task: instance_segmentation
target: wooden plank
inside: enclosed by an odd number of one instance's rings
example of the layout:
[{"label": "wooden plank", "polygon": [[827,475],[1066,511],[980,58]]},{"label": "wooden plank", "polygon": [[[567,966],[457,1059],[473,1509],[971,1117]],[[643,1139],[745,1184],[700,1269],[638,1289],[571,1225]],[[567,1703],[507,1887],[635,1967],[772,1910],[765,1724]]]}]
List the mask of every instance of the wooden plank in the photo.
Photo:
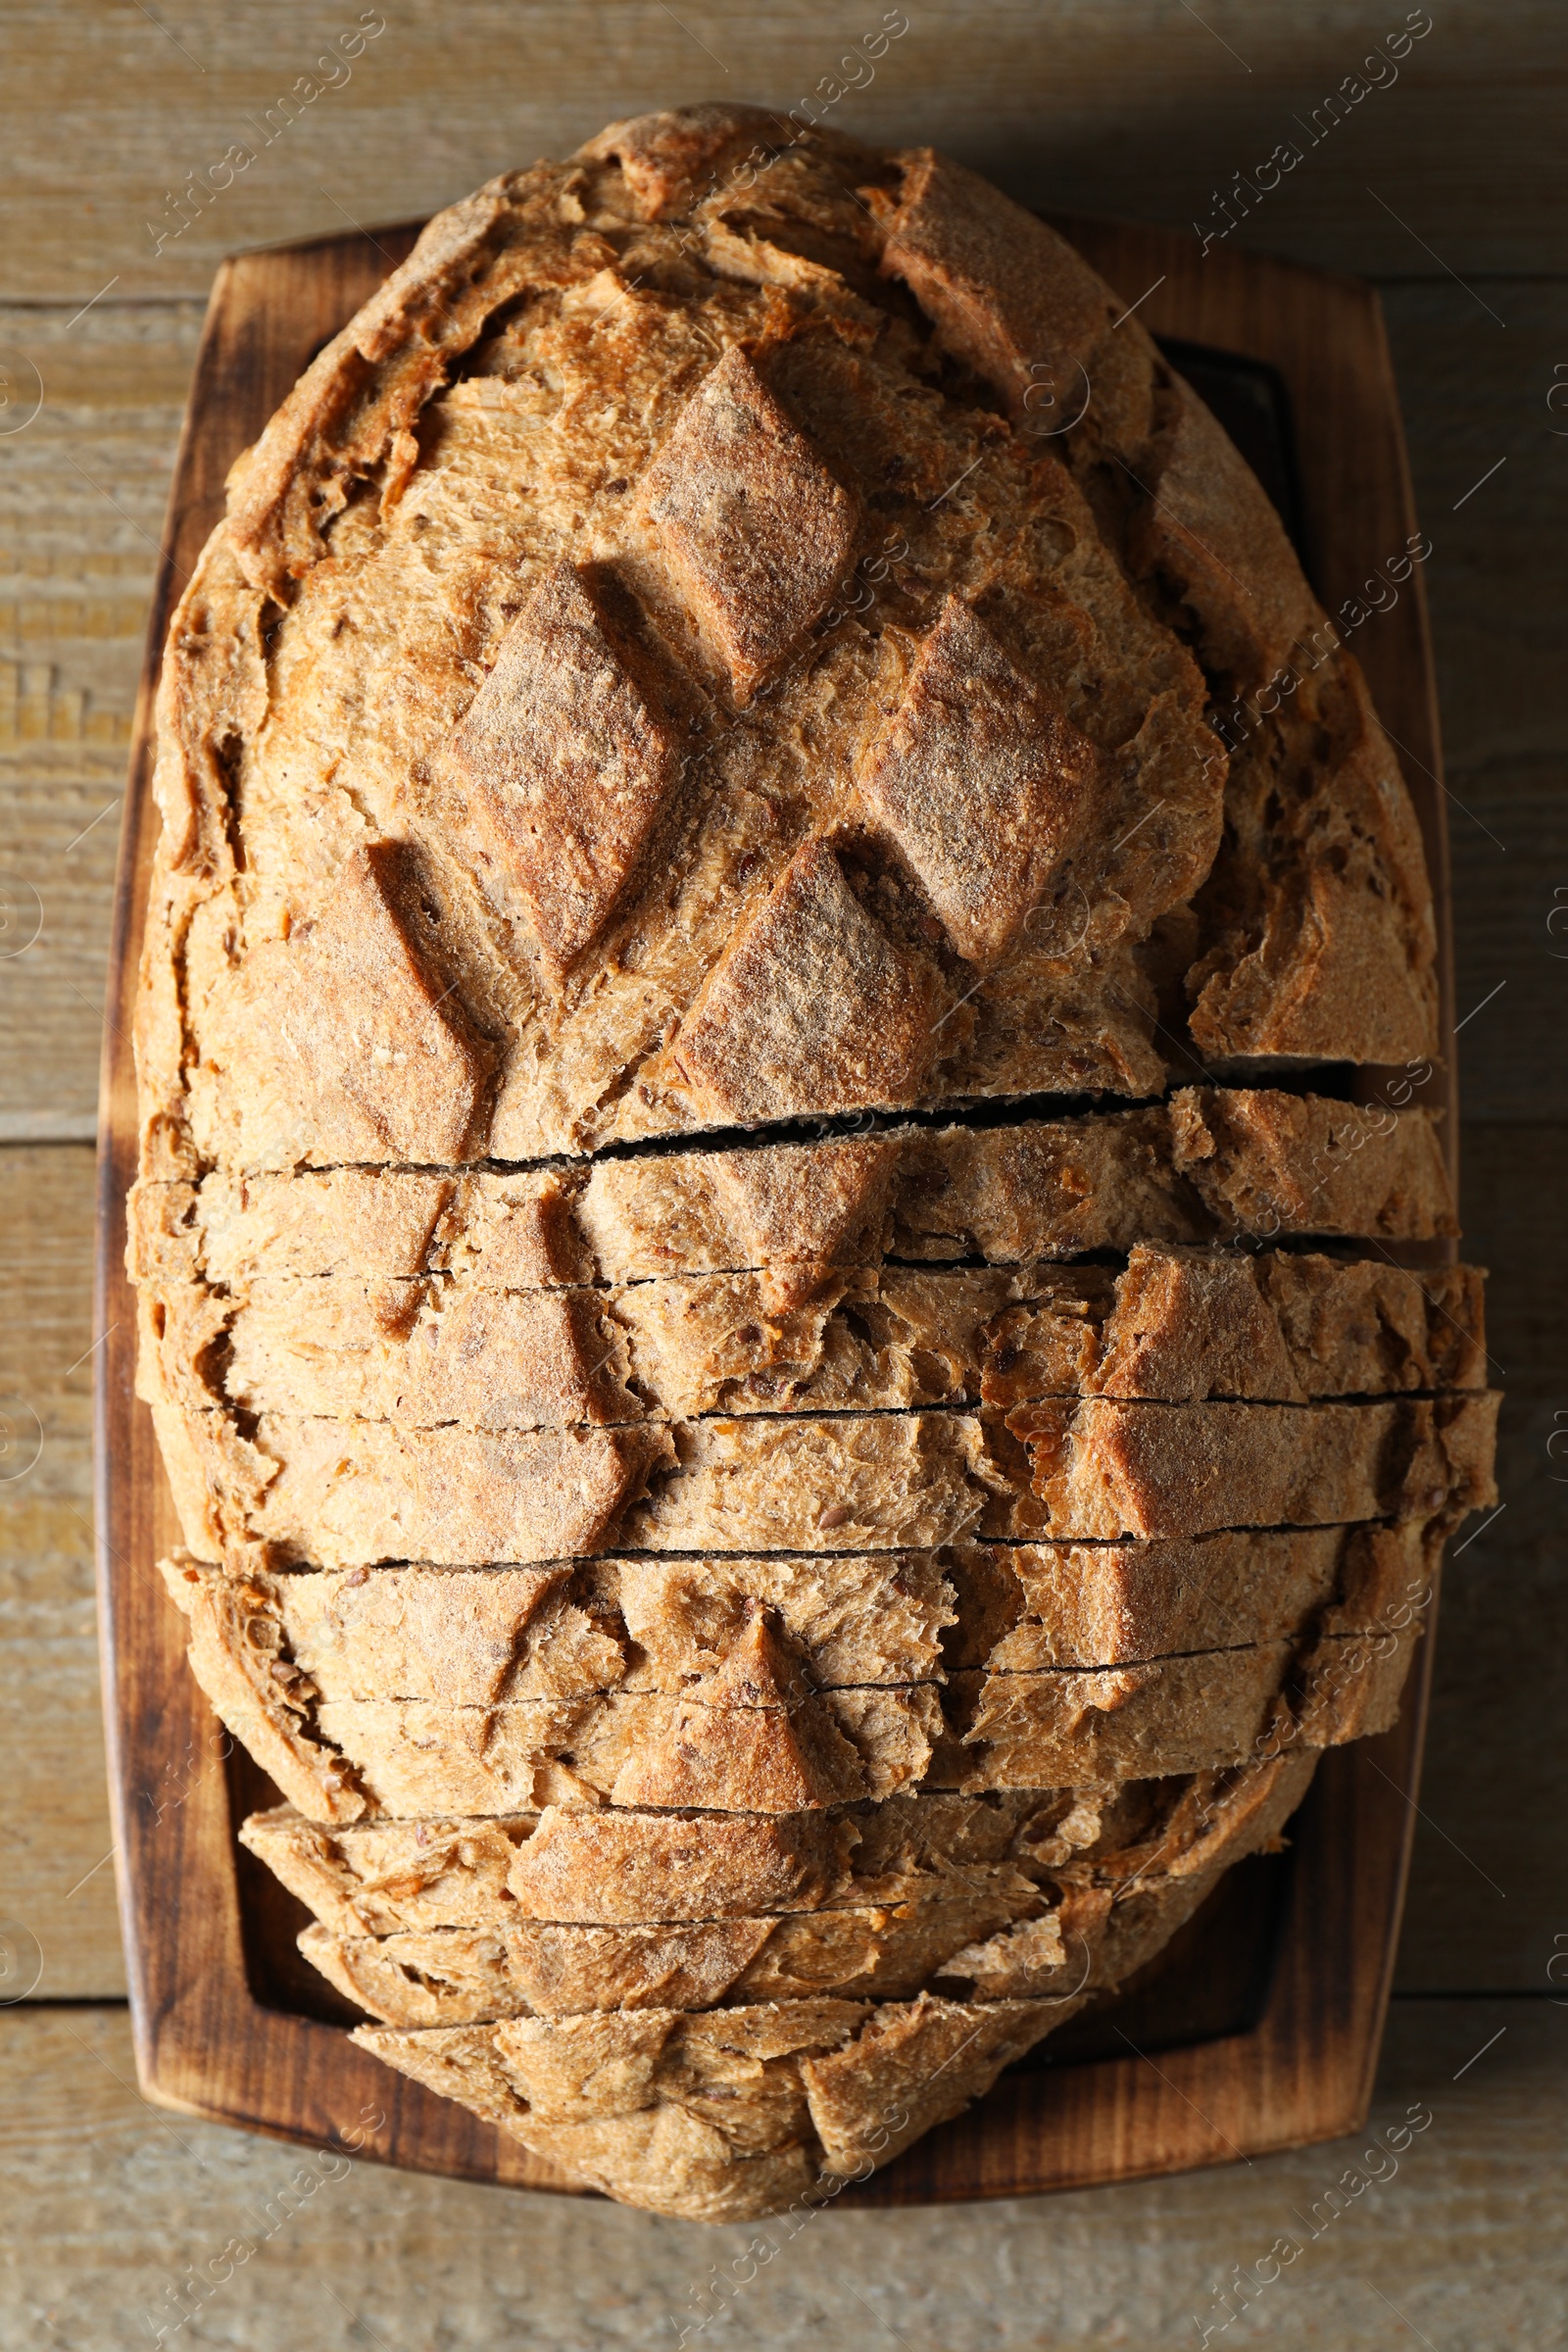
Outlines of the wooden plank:
[{"label": "wooden plank", "polygon": [[[132,1798],[170,1759],[201,1754],[206,1710],[182,1666],[180,1638],[150,1572],[175,1531],[146,1411],[131,1401],[132,1352],[122,1262],[123,1192],[135,1166],[133,1081],[125,1041],[156,816],[146,791],[145,720],[162,613],[217,511],[223,473],[311,350],[373,281],[388,253],[347,238],[229,265],[215,291],[175,489],[133,763],[117,911],[105,1069],[98,1314],[109,1336],[99,1357],[100,1517],[112,1775],[140,2079],[162,2102],[299,2136],[382,2096],[389,2104],[372,2150],[392,2162],[515,2183],[555,2185],[545,2168],[466,2113],[404,2081],[388,2092],[383,2070],[319,2022],[259,1999],[246,1965],[229,1794],[209,1772],[170,1821],[150,1822]],[[1426,1685],[1422,1663],[1395,1733],[1328,1758],[1298,1827],[1276,1960],[1261,2014],[1247,2028],[1172,2050],[1152,2074],[1135,2055],[1008,2076],[981,2108],[924,2141],[854,2198],[880,2203],[991,2194],[1164,2171],[1329,2135],[1365,2108],[1401,1901]],[[1157,326],[1263,360],[1283,373],[1300,419],[1298,455],[1314,569],[1331,596],[1414,525],[1392,382],[1376,301],[1364,287],[1228,253],[1203,268],[1190,240],[1080,222],[1081,241],[1115,282],[1152,279]],[[1446,879],[1444,809],[1428,779],[1439,758],[1420,594],[1414,591],[1367,648],[1370,680],[1413,755],[1412,784],[1444,912]]]},{"label": "wooden plank", "polygon": [[34,1989],[43,1996],[114,1996],[125,1984],[114,1895],[93,1612],[91,1499],[91,1244],[94,1175],[89,1148],[0,1151],[0,1277],[8,1306],[0,1331],[0,1395],[12,1441],[0,1463],[0,1666],[10,1702],[0,1712],[0,1785],[6,1789],[8,1817],[0,1912],[36,1939],[44,1972]]},{"label": "wooden plank", "polygon": [[[1396,2002],[1371,2117],[1355,2139],[1153,2183],[1084,2192],[1059,2205],[1020,2200],[929,2214],[830,2212],[811,2220],[701,2231],[595,2200],[507,2201],[472,2185],[383,2171],[158,2113],[136,2098],[124,2012],[0,2013],[0,2163],[7,2177],[8,2256],[0,2270],[0,2340],[84,2352],[119,2343],[222,2344],[235,2352],[377,2343],[395,2352],[505,2343],[518,2352],[667,2344],[712,2310],[715,2272],[732,2289],[733,2315],[687,2344],[812,2345],[814,2352],[862,2352],[869,2342],[936,2346],[1121,2344],[1142,2352],[1201,2340],[1200,2324],[1224,2318],[1215,2295],[1285,2237],[1299,2249],[1218,2344],[1266,2339],[1281,2352],[1381,2352],[1424,2339],[1436,2348],[1560,2345],[1568,2274],[1560,2207],[1568,2141],[1568,2048],[1561,2012],[1541,2002]],[[1399,2126],[1432,2119],[1401,2147]]]},{"label": "wooden plank", "polygon": [[1557,363],[1568,348],[1568,286],[1511,283],[1491,290],[1503,329],[1456,287],[1400,287],[1388,298],[1390,326],[1409,426],[1418,503],[1436,551],[1425,566],[1446,729],[1460,1018],[1486,1004],[1462,1032],[1463,1095],[1468,1118],[1527,1122],[1568,1120],[1568,1058],[1559,1051],[1568,983],[1568,937],[1549,934],[1545,924],[1568,887],[1568,801],[1562,792],[1565,707],[1561,689],[1562,647],[1568,635],[1568,596],[1558,553],[1568,529],[1568,420],[1545,405]]},{"label": "wooden plank", "polygon": [[[41,742],[77,747],[85,767],[100,760],[121,768],[134,704],[145,605],[156,565],[168,482],[203,315],[204,300],[126,303],[112,297],[74,320],[72,311],[0,303],[0,345],[30,356],[42,378],[43,402],[28,423],[16,425],[26,385],[16,367],[0,455],[0,752],[9,758]],[[18,670],[52,663],[54,676],[24,684]]]},{"label": "wooden plank", "polygon": [[0,925],[19,950],[0,960],[0,1143],[55,1140],[89,1144],[95,1135],[95,1057],[101,1028],[108,933],[122,794],[123,750],[117,750],[85,776],[81,756],[52,743],[22,762],[0,760],[0,837],[5,841],[5,869],[0,881]]},{"label": "wooden plank", "polygon": [[[124,294],[202,294],[225,250],[434,210],[492,173],[563,151],[619,115],[741,93],[786,108],[820,95],[852,44],[900,12],[792,0],[751,13],[635,0],[585,8],[569,0],[468,0],[459,12],[406,0],[351,65],[318,69],[320,54],[369,10],[328,21],[300,0],[276,0],[264,16],[192,7],[97,11],[83,46],[63,42],[50,0],[17,0],[8,13],[9,172],[0,207],[8,291],[83,303],[116,275]],[[1271,195],[1253,195],[1232,241],[1355,270],[1424,274],[1563,268],[1558,122],[1565,26],[1551,0],[1452,0],[1401,63],[1370,69],[1382,81],[1330,125],[1329,100],[1407,12],[1366,0],[1325,0],[1314,8],[1172,9],[1167,0],[1059,0],[1045,19],[1031,0],[923,0],[878,62],[845,69],[860,87],[832,106],[827,122],[892,144],[931,141],[989,171],[1020,198],[1178,225],[1224,220],[1213,197],[1292,141],[1302,157]],[[300,104],[302,75],[336,84]]]},{"label": "wooden plank", "polygon": [[[1449,782],[1462,794],[1464,776],[1489,766],[1548,757],[1563,749],[1560,652],[1568,610],[1568,589],[1557,555],[1568,514],[1568,393],[1547,404],[1568,340],[1568,282],[1506,278],[1488,285],[1494,318],[1455,284],[1391,286],[1383,297],[1398,377],[1418,505],[1435,549],[1425,567],[1445,709]],[[1454,811],[1455,843],[1465,829]]]},{"label": "wooden plank", "polygon": [[[1455,902],[1456,963],[1464,1105],[1467,1119],[1508,1127],[1568,1120],[1568,1057],[1560,1048],[1568,1003],[1568,797],[1563,790],[1564,764],[1561,752],[1535,758],[1491,761],[1451,771],[1462,808],[1450,806],[1454,839],[1464,833],[1464,885]],[[1512,1245],[1501,1237],[1504,1255],[1513,1255]]]},{"label": "wooden plank", "polygon": [[1448,1562],[1409,1930],[1401,1947],[1397,1982],[1409,1989],[1538,1988],[1568,1926],[1568,1766],[1560,1740],[1541,1730],[1562,1723],[1568,1689],[1568,1598],[1563,1562],[1564,1464],[1546,1453],[1548,1440],[1563,1429],[1560,1384],[1552,1396],[1511,1396],[1500,1424],[1497,1474],[1506,1513],[1494,1526],[1469,1530]]},{"label": "wooden plank", "polygon": [[1511,1395],[1564,1401],[1564,1303],[1568,1296],[1568,1233],[1561,1211],[1563,1172],[1568,1163],[1568,1121],[1552,1126],[1531,1122],[1466,1125],[1465,1171],[1461,1201],[1470,1257],[1491,1270],[1487,1298],[1489,1344],[1494,1359],[1492,1377]]},{"label": "wooden plank", "polygon": [[1563,1347],[1563,1302],[1568,1297],[1568,1240],[1561,1214],[1568,1124],[1466,1127],[1464,1203],[1470,1255],[1490,1267],[1488,1332],[1494,1379],[1508,1391],[1499,1432],[1498,1483],[1506,1508],[1492,1524],[1468,1529],[1446,1569],[1428,1760],[1397,1984],[1412,1989],[1539,1987],[1568,1918],[1561,1891],[1568,1881],[1568,1761],[1561,1740],[1538,1733],[1568,1713],[1568,1589],[1563,1570],[1567,1462],[1546,1451],[1568,1398]]},{"label": "wooden plank", "polygon": [[124,764],[167,483],[201,318],[197,304],[99,307],[72,326],[69,314],[0,310],[0,345],[24,337],[41,371],[47,397],[33,421],[0,439],[0,1140],[91,1139],[95,1133],[98,1044]]}]

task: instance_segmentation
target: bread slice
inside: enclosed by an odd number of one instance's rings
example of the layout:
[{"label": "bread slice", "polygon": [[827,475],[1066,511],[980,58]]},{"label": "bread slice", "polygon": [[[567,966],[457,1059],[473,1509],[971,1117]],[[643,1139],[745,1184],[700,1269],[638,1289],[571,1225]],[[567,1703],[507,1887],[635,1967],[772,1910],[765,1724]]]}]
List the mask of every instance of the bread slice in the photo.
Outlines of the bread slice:
[{"label": "bread slice", "polygon": [[858,1555],[662,1558],[645,1554],[588,1564],[558,1562],[523,1568],[255,1572],[241,1579],[179,1554],[162,1568],[171,1592],[193,1622],[211,1623],[263,1677],[290,1687],[304,1678],[322,1698],[417,1698],[469,1706],[586,1695],[617,1689],[680,1693],[766,1625],[773,1673],[792,1690],[897,1684],[929,1679],[940,1671],[943,1638],[957,1616],[945,1552],[900,1551]]},{"label": "bread slice", "polygon": [[[876,2013],[868,2004],[826,1998],[782,2004],[762,2004],[691,2015],[661,2009],[409,2032],[380,2026],[358,2029],[359,2045],[515,2136],[580,2180],[604,2187],[623,2201],[710,2221],[749,2218],[813,2200],[824,2192],[821,2147],[813,2131],[801,2061],[847,2046]],[[1027,2046],[1017,2021],[994,2010],[985,2019],[980,2039],[989,2045],[1010,2024],[1009,2053]]]},{"label": "bread slice", "polygon": [[511,1174],[341,1169],[267,1178],[214,1171],[197,1182],[141,1182],[130,1195],[127,1265],[137,1283],[206,1282],[227,1288],[289,1275],[394,1281],[451,1272],[490,1289],[513,1290],[766,1269],[780,1307],[809,1297],[824,1268],[878,1268],[888,1256],[932,1264],[974,1256],[1007,1266],[1138,1245],[1329,1235],[1401,1242],[1452,1235],[1457,1229],[1434,1116],[1416,1107],[1396,1116],[1309,1095],[1190,1087],[1147,1109],[989,1127],[902,1128],[875,1135],[715,1152],[679,1151]]},{"label": "bread slice", "polygon": [[1426,1599],[1450,1517],[1379,1525],[1127,1544],[958,1544],[933,1552],[806,1557],[642,1558],[530,1569],[255,1572],[243,1578],[180,1555],[163,1565],[214,1695],[236,1674],[251,1705],[294,1714],[317,1701],[409,1699],[468,1708],[591,1697],[615,1690],[681,1695],[743,1651],[760,1672],[763,1628],[768,1677],[786,1696],[941,1679],[950,1668],[1027,1673],[1046,1667],[1095,1668],[1296,1635],[1305,1624],[1347,1634],[1402,1625]]},{"label": "bread slice", "polygon": [[1032,1888],[1021,1902],[992,1890],[940,1890],[897,1906],[843,1907],[782,1918],[757,1912],[744,1919],[682,1925],[592,1926],[516,1921],[482,1929],[399,1932],[381,1938],[344,1937],[317,1925],[302,1932],[298,1947],[315,1968],[369,2015],[396,2026],[424,2027],[514,2017],[643,2008],[703,2009],[722,2002],[806,1998],[814,1995],[904,1997],[968,1969],[949,1967],[954,1958],[1027,1921],[1033,1975],[1041,1991],[1073,1986],[1076,1974],[1058,1913]]},{"label": "bread slice", "polygon": [[1128,1890],[1161,1878],[1210,1873],[1273,1834],[1303,1793],[1318,1752],[1298,1744],[1268,1760],[1191,1776],[1074,1788],[993,1791],[979,1797],[901,1792],[884,1800],[780,1816],[561,1807],[511,1817],[315,1823],[287,1805],[248,1818],[239,1836],[331,1936],[358,1940],[451,1928],[488,1929],[521,1920],[601,1926],[676,1925],[870,1907],[889,1909],[960,1896],[1024,1905],[1043,1887]]},{"label": "bread slice", "polygon": [[941,1730],[940,1708],[930,1683],[814,1690],[804,1682],[792,1651],[757,1612],[694,1692],[583,1688],[599,1650],[588,1645],[588,1671],[569,1694],[496,1701],[323,1695],[313,1678],[278,1651],[278,1620],[254,1585],[171,1563],[165,1581],[191,1622],[191,1667],[222,1718],[300,1812],[328,1823],[367,1815],[511,1814],[552,1802],[787,1812],[882,1794],[919,1781]]},{"label": "bread slice", "polygon": [[491,1433],[401,1430],[395,1425],[264,1416],[246,1436],[232,1415],[155,1405],[154,1420],[186,1544],[197,1556],[316,1560],[344,1565],[411,1557],[481,1562],[593,1554],[610,1545],[655,1462],[673,1460],[668,1432],[657,1425]]},{"label": "bread slice", "polygon": [[1498,1398],[1489,1392],[1288,1406],[1247,1403],[1149,1404],[1100,1397],[963,1412],[714,1418],[615,1428],[495,1432],[262,1415],[245,1436],[229,1414],[154,1407],[188,1547],[199,1559],[352,1566],[412,1560],[458,1566],[551,1560],[626,1548],[684,1553],[926,1548],[963,1536],[1095,1538],[1188,1536],[1239,1526],[1315,1525],[1476,1506],[1491,1498],[1490,1458]]},{"label": "bread slice", "polygon": [[1091,1671],[952,1675],[942,1692],[950,1733],[927,1768],[924,1787],[967,1791],[1185,1774],[1243,1764],[1300,1746],[1330,1747],[1385,1730],[1396,1720],[1400,1690],[1423,1618],[1415,1611],[1399,1629],[1301,1642],[1279,1641]]},{"label": "bread slice", "polygon": [[[1152,1404],[1101,1396],[1021,1406],[986,1423],[991,1463],[1012,1476],[978,1517],[986,1534],[1146,1539],[1190,1536],[1224,1527],[1317,1526],[1349,1520],[1479,1508],[1495,1499],[1492,1468],[1499,1397],[1494,1391],[1433,1397],[1286,1406],[1253,1403]],[[1028,1457],[1027,1481],[1007,1449],[1009,1438]]]},{"label": "bread slice", "polygon": [[1036,1790],[981,1799],[903,1794],[879,1803],[774,1816],[548,1807],[539,1815],[318,1824],[287,1805],[248,1818],[240,1838],[333,1935],[356,1938],[449,1928],[488,1928],[515,1918],[608,1926],[689,1923],[911,1902],[944,1891],[1024,1899],[1037,1883],[1043,1851],[1059,1864],[1098,1837],[1099,1809],[1070,1791]]},{"label": "bread slice", "polygon": [[[333,1824],[373,1815],[510,1814],[551,1803],[787,1813],[925,1786],[966,1791],[1188,1772],[1239,1763],[1281,1711],[1324,1728],[1307,1745],[1359,1735],[1340,1729],[1333,1692],[1346,1689],[1346,1722],[1393,1695],[1429,1589],[1417,1582],[1412,1553],[1434,1558],[1442,1528],[1416,1541],[1373,1534],[1348,1545],[1347,1597],[1306,1610],[1286,1635],[1209,1651],[1097,1668],[959,1669],[925,1682],[816,1686],[797,1641],[756,1604],[713,1663],[670,1672],[675,1689],[590,1686],[607,1648],[583,1643],[561,1611],[563,1682],[573,1645],[581,1655],[575,1687],[549,1696],[474,1696],[474,1684],[413,1651],[401,1634],[356,1647],[315,1640],[323,1594],[304,1611],[301,1649],[314,1672],[283,1651],[287,1607],[259,1584],[171,1562],[168,1586],[190,1619],[192,1667],[221,1716],[305,1816]],[[426,1626],[452,1622],[462,1603],[427,1613]]]},{"label": "bread slice", "polygon": [[[1176,1795],[1167,1782],[1137,1785],[1123,1794],[1027,1792],[1011,1845],[1019,1860],[961,1865],[951,1848],[974,1844],[974,1817],[993,1808],[951,1798],[897,1798],[860,1817],[968,1815],[935,1869],[877,1872],[873,1904],[840,1899],[778,1915],[754,1902],[741,1914],[662,1924],[554,1922],[518,1916],[490,1884],[476,1919],[368,1934],[351,1917],[306,1929],[299,1947],[339,1989],[384,2023],[414,2027],[619,2008],[697,2008],[744,2000],[913,1995],[926,1984],[995,1994],[1063,1994],[1122,1974],[1154,1919],[1166,1920],[1172,1884],[1183,1882],[1194,1908],[1233,1859],[1274,1837],[1311,1777],[1310,1750],[1231,1773],[1199,1775]],[[695,1855],[708,1836],[726,1829],[756,1836],[752,1824],[552,1815],[591,1840],[603,1829],[681,1836]],[[867,1887],[864,1867],[896,1858],[886,1850],[864,1853],[853,1814],[836,1826],[842,1848],[855,1837],[857,1875],[833,1891]],[[529,1852],[539,1831],[517,1848],[514,1876],[537,1898]],[[666,1901],[690,1889],[689,1876],[672,1874],[661,1888]],[[591,1874],[566,1879],[567,1901],[594,1889]],[[339,1843],[379,1835],[365,1827],[336,1834]],[[255,1847],[270,1859],[266,1831]]]},{"label": "bread slice", "polygon": [[1132,1664],[1180,1652],[1216,1650],[1285,1637],[1315,1621],[1324,1630],[1348,1634],[1402,1626],[1431,1595],[1449,1518],[1309,1530],[1218,1533],[1192,1539],[1082,1544],[981,1544],[966,1540],[939,1554],[954,1594],[955,1621],[940,1638],[945,1666],[950,1670],[980,1669],[997,1674]]},{"label": "bread slice", "polygon": [[886,1410],[940,1403],[1016,1404],[1087,1394],[1176,1401],[1216,1397],[1287,1400],[1485,1385],[1480,1275],[1465,1267],[1416,1274],[1385,1263],[1287,1254],[1221,1256],[1137,1244],[1119,1280],[1108,1268],[929,1269],[893,1265],[865,1274],[824,1274],[810,1302],[779,1311],[771,1272],[657,1279],[609,1289],[497,1290],[457,1275],[373,1281],[358,1276],[264,1277],[219,1290],[193,1282],[143,1288],[140,1391],[152,1403],[492,1430],[788,1411]]}]

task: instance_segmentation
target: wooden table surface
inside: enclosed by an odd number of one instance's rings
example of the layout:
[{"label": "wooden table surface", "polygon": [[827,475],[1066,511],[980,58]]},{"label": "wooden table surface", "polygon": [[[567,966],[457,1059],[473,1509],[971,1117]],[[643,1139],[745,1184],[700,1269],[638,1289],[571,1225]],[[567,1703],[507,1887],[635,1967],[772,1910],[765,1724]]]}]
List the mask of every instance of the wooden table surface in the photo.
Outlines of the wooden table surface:
[{"label": "wooden table surface", "polygon": [[[1283,2345],[1567,2346],[1568,1613],[1562,1595],[1567,1495],[1568,760],[1562,548],[1568,545],[1568,218],[1563,162],[1568,16],[1556,0],[1437,0],[1404,59],[1377,55],[1406,12],[1358,0],[1045,0],[843,11],[793,0],[742,16],[702,2],[404,0],[327,15],[293,0],[10,0],[0,223],[0,1624],[9,1703],[0,1714],[0,2174],[6,2181],[0,2345],[82,2348],[179,2340],[257,2351],[379,2344],[393,2351],[674,2344],[722,2265],[736,2304],[688,2343],[970,2348],[1264,2340]],[[748,2234],[334,2164],[150,2111],[133,2090],[103,1788],[90,1569],[90,1214],[101,996],[122,768],[154,547],[207,285],[224,251],[420,212],[644,105],[737,95],[789,104],[858,78],[826,118],[888,141],[942,143],[1029,202],[1220,230],[1223,192],[1290,139],[1302,160],[1230,233],[1240,242],[1370,276],[1382,287],[1406,412],[1443,696],[1455,871],[1467,1254],[1490,1266],[1505,1507],[1450,1559],[1412,1891],[1380,2093],[1367,2136],[1243,2169],[1002,2207],[822,2217],[769,2261],[745,2256]],[[347,81],[316,65],[328,39],[368,35]],[[1431,2119],[1396,2158],[1371,2135],[1412,2110]],[[872,68],[838,63],[883,24],[907,24]],[[1301,2246],[1268,2286],[1272,2243]],[[231,148],[254,159],[213,194]]]}]

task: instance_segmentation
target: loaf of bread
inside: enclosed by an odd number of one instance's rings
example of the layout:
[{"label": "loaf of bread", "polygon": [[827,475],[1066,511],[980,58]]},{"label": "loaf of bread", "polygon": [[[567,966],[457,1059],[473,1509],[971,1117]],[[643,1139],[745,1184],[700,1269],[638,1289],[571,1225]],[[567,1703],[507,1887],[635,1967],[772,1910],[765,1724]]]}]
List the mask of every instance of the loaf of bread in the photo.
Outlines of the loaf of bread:
[{"label": "loaf of bread", "polygon": [[928,152],[881,153],[741,107],[698,107],[625,122],[452,209],[319,356],[230,476],[227,506],[172,622],[158,701],[158,846],[137,1015],[141,1163],[128,1213],[140,1365],[186,1544],[163,1568],[203,1689],[285,1800],[240,1834],[311,1915],[301,1949],[368,2018],[358,2041],[585,2183],[670,2215],[735,2220],[820,2198],[958,2110],[1046,2034],[1150,1963],[1242,1855],[1278,1842],[1323,1750],[1391,1724],[1450,1529],[1494,1492],[1480,1274],[1444,1261],[1457,1225],[1433,1114],[1356,1102],[1346,1073],[1437,1055],[1436,926],[1415,815],[1354,661],[1332,637],[1268,499],[1181,373],[1067,243],[971,173]]}]

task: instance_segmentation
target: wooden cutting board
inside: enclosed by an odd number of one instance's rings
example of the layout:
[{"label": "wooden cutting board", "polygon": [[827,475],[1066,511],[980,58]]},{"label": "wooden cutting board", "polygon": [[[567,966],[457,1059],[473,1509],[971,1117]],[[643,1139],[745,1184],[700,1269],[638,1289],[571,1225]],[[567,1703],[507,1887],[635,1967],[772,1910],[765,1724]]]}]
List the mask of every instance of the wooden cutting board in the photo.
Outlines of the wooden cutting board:
[{"label": "wooden cutting board", "polygon": [[[342,2143],[402,2167],[541,2189],[567,2185],[519,2144],[354,2048],[341,2028],[353,2014],[292,1949],[304,1913],[235,1842],[238,1820],[277,1795],[218,1724],[184,1663],[183,1623],[166,1597],[154,1564],[180,1538],[146,1407],[134,1400],[135,1304],[123,1272],[124,1195],[135,1173],[133,1004],[157,814],[150,789],[153,698],[168,616],[222,506],[224,475],[314,355],[414,245],[416,223],[243,255],[223,265],[213,291],[172,491],[135,729],[113,933],[101,1101],[97,1282],[97,1544],[105,1710],[120,1895],[140,2084],[154,2102],[293,2140]],[[1014,2194],[1177,2171],[1329,2137],[1356,2127],[1370,2096],[1402,1905],[1430,1673],[1429,1635],[1393,1733],[1327,1755],[1284,1855],[1243,1863],[1142,1981],[1043,2046],[968,2114],[933,2132],[844,2202],[870,2204]],[[1350,632],[1418,808],[1440,910],[1444,1037],[1453,1035],[1447,856],[1436,712],[1420,571],[1397,583],[1388,573],[1416,527],[1392,370],[1376,295],[1360,283],[1136,226],[1071,218],[1061,225],[1215,405],[1283,508],[1326,610],[1368,613]],[[1421,1097],[1446,1108],[1450,1154],[1456,1128],[1451,1058]]]}]

